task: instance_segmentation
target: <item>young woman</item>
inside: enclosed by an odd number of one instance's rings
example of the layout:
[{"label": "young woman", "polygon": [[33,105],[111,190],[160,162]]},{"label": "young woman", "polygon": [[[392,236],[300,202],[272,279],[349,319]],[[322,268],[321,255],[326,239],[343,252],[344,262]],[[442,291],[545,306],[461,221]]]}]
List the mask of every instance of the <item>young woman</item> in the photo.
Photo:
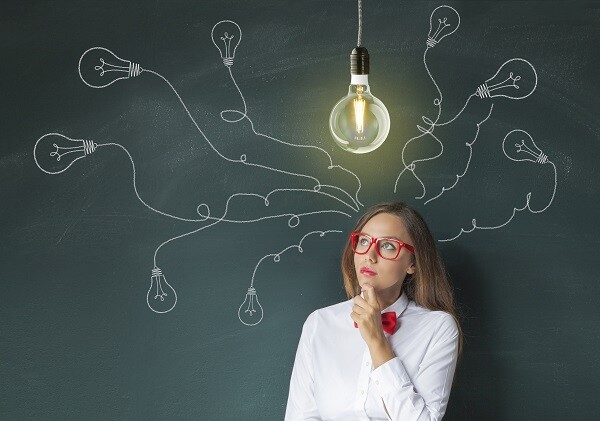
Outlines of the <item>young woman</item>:
[{"label": "young woman", "polygon": [[441,420],[446,410],[458,356],[462,345],[462,334],[456,315],[453,292],[429,229],[419,213],[401,203],[374,205],[360,218],[349,238],[343,253],[342,268],[345,289],[350,300],[318,310],[309,315],[303,327],[292,374],[285,420],[399,420],[403,421]]}]

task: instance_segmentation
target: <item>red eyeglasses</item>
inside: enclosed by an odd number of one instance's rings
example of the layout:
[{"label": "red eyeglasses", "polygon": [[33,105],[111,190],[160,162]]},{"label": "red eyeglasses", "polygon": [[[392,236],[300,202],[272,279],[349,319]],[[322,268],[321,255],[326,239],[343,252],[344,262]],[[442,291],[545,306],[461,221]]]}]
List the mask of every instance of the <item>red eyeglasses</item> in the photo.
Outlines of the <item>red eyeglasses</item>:
[{"label": "red eyeglasses", "polygon": [[350,235],[353,253],[364,255],[370,250],[372,244],[376,244],[376,251],[379,256],[387,260],[395,260],[399,255],[402,249],[405,248],[414,255],[414,248],[410,245],[395,239],[387,238],[376,238],[360,232],[352,232]]}]

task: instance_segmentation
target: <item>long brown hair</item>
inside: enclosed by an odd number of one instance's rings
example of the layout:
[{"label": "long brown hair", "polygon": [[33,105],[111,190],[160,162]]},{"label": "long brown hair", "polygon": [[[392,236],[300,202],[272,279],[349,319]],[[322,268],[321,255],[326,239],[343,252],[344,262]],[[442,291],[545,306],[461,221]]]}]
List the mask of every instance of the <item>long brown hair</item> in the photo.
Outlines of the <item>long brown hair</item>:
[{"label": "long brown hair", "polygon": [[[457,325],[459,333],[459,356],[462,350],[463,337],[457,313],[453,289],[428,226],[419,213],[403,203],[398,202],[394,203],[383,203],[370,207],[358,221],[353,230],[360,232],[369,220],[377,214],[386,213],[400,217],[412,241],[415,252],[414,258],[415,272],[411,275],[407,275],[403,283],[402,289],[409,300],[414,301],[417,305],[430,310],[440,310],[452,315]],[[348,239],[343,252],[341,264],[345,290],[349,299],[361,293],[354,263],[354,258],[350,239]]]}]

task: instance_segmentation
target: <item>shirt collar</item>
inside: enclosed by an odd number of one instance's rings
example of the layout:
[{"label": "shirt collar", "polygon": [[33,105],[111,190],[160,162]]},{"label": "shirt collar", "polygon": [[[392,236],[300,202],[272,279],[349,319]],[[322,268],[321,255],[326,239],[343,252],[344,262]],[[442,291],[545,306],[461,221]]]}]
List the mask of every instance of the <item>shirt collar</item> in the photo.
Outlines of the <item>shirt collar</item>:
[{"label": "shirt collar", "polygon": [[407,296],[405,292],[403,291],[398,299],[392,304],[388,307],[383,310],[382,309],[382,313],[391,311],[395,312],[398,317],[403,311],[404,311],[407,306],[409,301]]}]

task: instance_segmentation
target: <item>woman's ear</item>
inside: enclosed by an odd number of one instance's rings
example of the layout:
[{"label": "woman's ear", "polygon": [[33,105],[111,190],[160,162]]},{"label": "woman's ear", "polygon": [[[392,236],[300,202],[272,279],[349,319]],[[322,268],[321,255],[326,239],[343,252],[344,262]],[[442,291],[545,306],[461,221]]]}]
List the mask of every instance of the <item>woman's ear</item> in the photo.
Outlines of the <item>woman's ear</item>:
[{"label": "woman's ear", "polygon": [[407,274],[411,275],[414,274],[415,270],[415,265],[416,264],[412,263],[411,264],[407,269]]}]

